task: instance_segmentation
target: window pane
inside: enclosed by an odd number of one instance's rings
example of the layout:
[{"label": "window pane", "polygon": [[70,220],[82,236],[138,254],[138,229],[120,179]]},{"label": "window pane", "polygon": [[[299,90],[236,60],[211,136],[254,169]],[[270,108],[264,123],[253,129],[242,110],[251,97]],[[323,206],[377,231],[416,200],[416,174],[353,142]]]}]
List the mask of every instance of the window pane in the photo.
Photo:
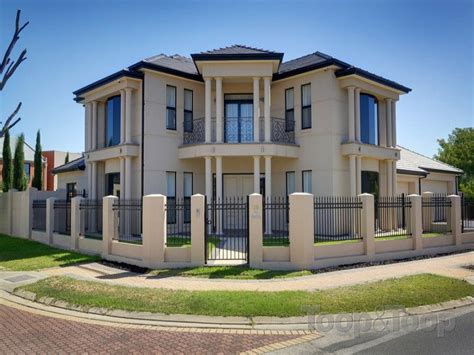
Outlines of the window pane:
[{"label": "window pane", "polygon": [[184,197],[189,197],[192,195],[193,191],[193,185],[192,187],[193,181],[193,174],[191,173],[184,173]]},{"label": "window pane", "polygon": [[286,110],[295,108],[294,107],[294,90],[293,88],[285,90],[285,94],[286,98],[285,99],[286,106]]},{"label": "window pane", "polygon": [[295,172],[287,172],[286,175],[286,187],[287,195],[294,193],[296,189],[295,184]]},{"label": "window pane", "polygon": [[378,172],[368,171],[362,171],[361,174],[361,189],[362,193],[368,193],[373,194],[378,197],[379,191],[379,174]]},{"label": "window pane", "polygon": [[105,137],[106,137],[105,146],[111,146],[119,144],[120,142],[121,118],[120,120],[121,112],[121,100],[120,96],[110,98],[107,102],[106,107],[106,123],[105,128],[106,132]]},{"label": "window pane", "polygon": [[167,197],[175,197],[176,195],[176,185],[175,187],[176,180],[175,182],[176,173],[174,172],[166,172],[167,184]]},{"label": "window pane", "polygon": [[192,112],[185,111],[184,114],[184,131],[187,132],[193,132],[193,117]]},{"label": "window pane", "polygon": [[190,90],[184,90],[184,110],[191,111],[193,110],[193,92]]},{"label": "window pane", "polygon": [[365,94],[360,94],[360,119],[361,141],[368,144],[378,145],[378,107],[377,100],[373,96]]},{"label": "window pane", "polygon": [[312,171],[304,171],[302,172],[303,176],[303,192],[310,193],[312,193]]},{"label": "window pane", "polygon": [[307,106],[311,105],[311,85],[309,84],[302,86],[302,104],[303,106]]},{"label": "window pane", "polygon": [[176,88],[172,86],[167,86],[167,107],[175,108],[176,106]]},{"label": "window pane", "polygon": [[289,110],[291,111],[286,111],[285,115],[286,131],[292,132],[293,130],[294,132],[294,110]]},{"label": "window pane", "polygon": [[167,109],[166,128],[169,129],[176,129],[176,113],[175,109]]},{"label": "window pane", "polygon": [[307,107],[302,109],[302,128],[311,128],[311,107]]}]

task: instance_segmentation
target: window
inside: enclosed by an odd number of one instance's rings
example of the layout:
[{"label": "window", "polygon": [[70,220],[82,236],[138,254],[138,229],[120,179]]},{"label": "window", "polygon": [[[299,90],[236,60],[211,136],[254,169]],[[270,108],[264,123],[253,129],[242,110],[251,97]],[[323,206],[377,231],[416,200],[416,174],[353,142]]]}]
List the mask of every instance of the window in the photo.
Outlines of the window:
[{"label": "window", "polygon": [[176,210],[174,206],[176,202],[176,172],[166,172],[167,192],[167,205],[171,207],[167,210],[167,223],[170,224],[175,224],[176,222]]},{"label": "window", "polygon": [[69,200],[77,195],[77,192],[76,183],[68,183],[66,184],[66,188],[67,196],[66,194],[67,200]]},{"label": "window", "polygon": [[193,92],[194,91],[185,89],[184,92],[184,131],[187,132],[193,132]]},{"label": "window", "polygon": [[120,198],[120,173],[107,173],[109,174],[105,174],[106,178],[106,187],[107,195],[109,195],[116,196]]},{"label": "window", "polygon": [[294,88],[290,88],[285,90],[285,128],[287,132],[291,132],[294,131]]},{"label": "window", "polygon": [[184,184],[183,188],[184,194],[184,223],[190,223],[191,219],[191,197],[193,193],[193,173],[188,172],[184,172]]},{"label": "window", "polygon": [[311,110],[311,84],[307,84],[302,86],[301,87],[301,94],[302,116],[302,121],[301,128],[304,129],[308,129],[312,127]]},{"label": "window", "polygon": [[176,87],[172,86],[167,86],[166,97],[166,102],[167,106],[166,111],[166,128],[170,130],[176,130]]},{"label": "window", "polygon": [[361,171],[361,192],[364,193],[368,193],[373,194],[376,198],[379,194],[379,174],[378,172],[368,171]]},{"label": "window", "polygon": [[288,171],[290,172],[286,172],[286,194],[289,195],[295,192],[296,191],[295,180],[295,172],[293,171]]},{"label": "window", "polygon": [[120,96],[116,96],[108,99],[106,105],[106,123],[105,127],[106,133],[105,146],[112,146],[120,144],[121,120],[121,100]]},{"label": "window", "polygon": [[361,142],[369,144],[378,145],[378,106],[377,99],[373,96],[366,94],[360,94],[360,128]]},{"label": "window", "polygon": [[30,163],[24,163],[24,173],[27,180],[29,183],[30,177]]},{"label": "window", "polygon": [[306,193],[312,193],[312,171],[310,170],[306,170],[308,171],[302,171],[302,191]]}]

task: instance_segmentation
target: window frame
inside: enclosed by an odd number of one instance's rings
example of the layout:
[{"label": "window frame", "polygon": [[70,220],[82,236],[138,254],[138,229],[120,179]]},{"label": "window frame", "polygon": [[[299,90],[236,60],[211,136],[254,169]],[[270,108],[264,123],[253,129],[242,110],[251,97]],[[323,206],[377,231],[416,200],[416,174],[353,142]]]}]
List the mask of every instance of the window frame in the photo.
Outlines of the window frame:
[{"label": "window frame", "polygon": [[[166,129],[176,131],[177,129],[177,125],[176,123],[177,119],[176,115],[177,101],[177,87],[172,85],[166,85],[166,117],[165,121]],[[168,88],[173,88],[174,90],[174,107],[168,106]],[[174,119],[173,126],[168,126],[168,112],[169,110],[174,112]]]},{"label": "window frame", "polygon": [[286,171],[285,175],[286,181],[285,179],[286,186],[285,184],[286,192],[286,196],[289,196],[288,185],[288,178],[289,174],[293,174],[294,178],[294,192],[296,192],[296,173],[293,169],[292,171]]},{"label": "window frame", "polygon": [[[301,128],[302,130],[307,129],[311,129],[312,127],[312,102],[310,98],[310,104],[308,105],[303,105],[303,88],[309,86],[310,88],[310,95],[311,93],[311,82],[301,85],[301,93],[300,91],[301,101]],[[304,126],[304,113],[303,115],[304,110],[309,108],[310,114],[309,126]]]},{"label": "window frame", "polygon": [[[167,192],[166,190],[167,205],[169,205],[171,200],[176,207],[176,196],[177,188],[176,184],[177,180],[177,175],[176,171],[166,171],[166,181],[167,183],[166,188]],[[168,174],[173,174],[174,176],[174,196],[168,196]],[[173,213],[169,213],[172,211],[169,209],[167,209],[167,224],[175,224],[177,223],[176,212],[176,208],[175,208]]]},{"label": "window frame", "polygon": [[[302,192],[305,193],[311,193],[311,194],[313,193],[312,184],[312,170],[302,170]],[[311,175],[311,192],[309,192],[305,191],[304,180],[305,173],[310,173]]]},{"label": "window frame", "polygon": [[[188,133],[192,133],[193,131],[193,125],[194,113],[193,115],[194,107],[194,95],[193,90],[184,88],[183,93],[183,128],[184,132]],[[186,110],[186,92],[190,92],[191,94],[191,110]],[[191,114],[191,118],[189,126],[186,125],[186,113],[190,113]]]},{"label": "window frame", "polygon": [[[360,135],[361,142],[372,145],[379,146],[380,144],[380,128],[379,101],[375,95],[365,92],[361,92],[359,96],[359,113],[360,121],[359,125],[361,130]],[[363,142],[362,139],[362,114],[361,109],[362,111],[361,99],[364,95],[365,96],[373,98],[375,103],[376,109],[376,121],[375,119],[376,125],[376,141],[373,145],[373,143]]]},{"label": "window frame", "polygon": [[[284,93],[285,97],[285,131],[288,132],[294,132],[295,130],[295,111],[294,92],[294,87],[290,87],[284,90],[286,91]],[[293,94],[293,106],[290,110],[288,107],[287,96],[287,92],[290,90],[292,90]],[[291,126],[289,129],[287,113],[292,112],[293,114],[293,121]]]},{"label": "window frame", "polygon": [[[122,108],[122,101],[121,103],[122,98],[121,95],[115,95],[108,97],[105,103],[105,109],[104,140],[104,147],[111,147],[115,146],[120,145],[122,139],[121,135],[122,127],[121,117],[123,113],[121,112]],[[108,139],[109,135],[109,128],[108,130],[109,123],[108,106],[110,101],[118,98],[119,99],[119,103],[118,107],[120,111],[119,110],[118,120],[117,120],[119,128],[118,131],[118,142],[114,144],[114,143],[110,144]],[[112,137],[114,137],[114,124],[112,127]]]}]

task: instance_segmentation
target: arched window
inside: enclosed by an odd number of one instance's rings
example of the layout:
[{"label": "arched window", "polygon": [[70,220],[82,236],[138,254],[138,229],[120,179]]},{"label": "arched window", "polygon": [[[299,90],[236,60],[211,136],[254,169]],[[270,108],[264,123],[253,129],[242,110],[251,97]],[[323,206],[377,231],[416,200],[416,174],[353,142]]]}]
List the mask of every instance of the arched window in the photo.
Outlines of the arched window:
[{"label": "arched window", "polygon": [[106,109],[105,142],[105,146],[112,146],[120,144],[121,122],[121,96],[115,96],[108,99],[106,105]]},{"label": "arched window", "polygon": [[360,128],[361,142],[369,144],[378,145],[379,136],[378,127],[378,104],[377,100],[374,96],[367,94],[360,94]]}]

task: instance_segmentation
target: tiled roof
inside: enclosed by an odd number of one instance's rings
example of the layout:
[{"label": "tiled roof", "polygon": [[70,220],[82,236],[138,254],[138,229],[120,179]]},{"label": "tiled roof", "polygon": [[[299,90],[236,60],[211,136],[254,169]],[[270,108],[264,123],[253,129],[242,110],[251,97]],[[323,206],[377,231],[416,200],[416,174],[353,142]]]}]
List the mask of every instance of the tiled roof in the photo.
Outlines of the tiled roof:
[{"label": "tiled roof", "polygon": [[447,164],[425,156],[403,147],[397,146],[400,150],[400,159],[397,163],[397,169],[400,170],[410,171],[416,173],[427,173],[431,171],[439,171],[449,173],[461,174],[464,172],[459,169]]},{"label": "tiled roof", "polygon": [[215,49],[202,52],[199,53],[202,54],[218,54],[216,55],[225,54],[230,54],[228,55],[237,54],[262,54],[266,53],[271,54],[271,53],[275,53],[277,52],[256,48],[255,48],[243,45],[236,44],[231,46]]},{"label": "tiled roof", "polygon": [[177,54],[169,56],[164,54],[160,54],[146,59],[143,61],[145,62],[165,67],[175,70],[191,74],[199,75],[198,74],[197,70],[191,58],[188,58]]},{"label": "tiled roof", "polygon": [[67,163],[52,169],[52,173],[55,174],[68,172],[81,170],[85,170],[85,160],[83,156],[79,158],[78,158]]},{"label": "tiled roof", "polygon": [[279,69],[278,74],[280,74],[294,70],[312,65],[321,63],[327,61],[328,57],[319,52],[316,52],[311,54],[307,55],[285,62],[281,64]]}]

